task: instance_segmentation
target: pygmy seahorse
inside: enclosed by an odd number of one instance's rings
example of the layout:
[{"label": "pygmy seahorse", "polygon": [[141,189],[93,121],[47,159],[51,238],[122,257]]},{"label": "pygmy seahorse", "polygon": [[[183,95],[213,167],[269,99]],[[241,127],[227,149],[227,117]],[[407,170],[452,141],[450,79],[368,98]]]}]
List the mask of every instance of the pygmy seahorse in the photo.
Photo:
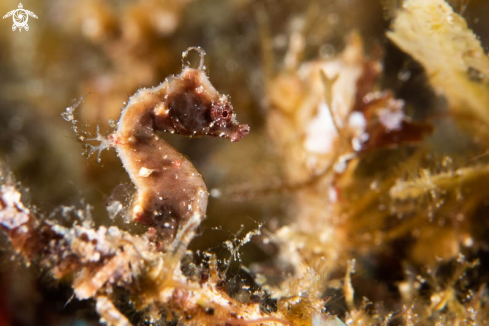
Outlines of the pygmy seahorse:
[{"label": "pygmy seahorse", "polygon": [[188,242],[194,231],[205,216],[209,194],[202,176],[188,159],[160,137],[157,132],[160,131],[192,137],[205,136],[224,137],[235,143],[249,133],[249,125],[239,124],[228,96],[219,94],[210,82],[204,70],[203,59],[205,52],[200,48],[189,48],[184,55],[192,49],[200,52],[200,63],[197,69],[185,66],[179,75],[169,76],[161,85],[148,89],[144,88],[139,90],[131,97],[123,110],[115,133],[109,136],[110,145],[115,147],[122,162],[137,190],[130,213],[134,221],[153,227],[159,232],[159,238],[168,243],[175,241]]}]

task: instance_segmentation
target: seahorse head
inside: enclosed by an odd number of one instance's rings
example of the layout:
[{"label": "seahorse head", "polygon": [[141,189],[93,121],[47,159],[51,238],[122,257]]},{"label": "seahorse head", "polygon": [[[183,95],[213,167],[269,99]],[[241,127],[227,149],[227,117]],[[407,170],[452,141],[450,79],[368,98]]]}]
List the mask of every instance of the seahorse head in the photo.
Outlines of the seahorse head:
[{"label": "seahorse head", "polygon": [[166,106],[175,132],[183,135],[192,136],[202,136],[206,135],[226,138],[234,142],[239,140],[249,133],[249,126],[245,124],[239,124],[236,119],[236,115],[230,102],[228,96],[219,94],[210,82],[205,72],[201,69],[196,69],[185,67],[181,74],[168,79]]}]

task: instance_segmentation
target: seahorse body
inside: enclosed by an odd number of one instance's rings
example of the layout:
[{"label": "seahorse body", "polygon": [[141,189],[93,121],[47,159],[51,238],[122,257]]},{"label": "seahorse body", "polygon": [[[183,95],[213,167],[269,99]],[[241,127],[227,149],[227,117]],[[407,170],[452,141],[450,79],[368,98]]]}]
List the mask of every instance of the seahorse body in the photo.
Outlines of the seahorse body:
[{"label": "seahorse body", "polygon": [[169,77],[161,84],[153,88],[139,90],[131,98],[122,112],[116,133],[110,136],[126,170],[138,190],[132,206],[132,215],[134,220],[140,223],[158,228],[164,238],[170,241],[184,228],[195,228],[205,216],[208,197],[208,191],[201,175],[187,158],[158,136],[158,131],[194,137],[207,135],[226,138],[236,142],[249,133],[249,126],[237,123],[235,114],[227,96],[219,94],[209,81],[203,70],[185,67],[181,74]]}]

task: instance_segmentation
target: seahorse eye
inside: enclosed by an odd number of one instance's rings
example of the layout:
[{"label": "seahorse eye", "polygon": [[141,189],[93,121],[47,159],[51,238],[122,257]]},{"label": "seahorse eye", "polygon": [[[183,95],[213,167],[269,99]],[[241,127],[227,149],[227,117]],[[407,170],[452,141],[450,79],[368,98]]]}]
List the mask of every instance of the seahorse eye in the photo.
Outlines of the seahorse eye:
[{"label": "seahorse eye", "polygon": [[211,111],[211,117],[212,121],[223,127],[231,121],[232,117],[232,110],[229,105],[230,104],[220,104],[222,103],[215,105],[212,106]]}]

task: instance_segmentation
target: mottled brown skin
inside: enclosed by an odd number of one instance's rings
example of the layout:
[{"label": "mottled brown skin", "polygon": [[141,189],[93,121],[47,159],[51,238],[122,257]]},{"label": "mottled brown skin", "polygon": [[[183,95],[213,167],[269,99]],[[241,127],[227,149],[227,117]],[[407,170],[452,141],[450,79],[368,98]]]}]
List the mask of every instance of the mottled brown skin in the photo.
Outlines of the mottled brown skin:
[{"label": "mottled brown skin", "polygon": [[178,232],[184,229],[194,229],[205,216],[208,194],[203,178],[190,161],[157,135],[158,131],[173,133],[193,137],[209,135],[208,136],[224,137],[232,141],[238,141],[250,131],[248,125],[238,124],[232,107],[227,97],[219,94],[211,84],[202,70],[185,67],[180,75],[168,77],[160,86],[149,89],[141,89],[131,97],[119,120],[117,132],[110,136],[126,169],[137,189],[137,193],[132,208],[133,220],[149,226],[157,227],[162,236],[171,242]]}]

